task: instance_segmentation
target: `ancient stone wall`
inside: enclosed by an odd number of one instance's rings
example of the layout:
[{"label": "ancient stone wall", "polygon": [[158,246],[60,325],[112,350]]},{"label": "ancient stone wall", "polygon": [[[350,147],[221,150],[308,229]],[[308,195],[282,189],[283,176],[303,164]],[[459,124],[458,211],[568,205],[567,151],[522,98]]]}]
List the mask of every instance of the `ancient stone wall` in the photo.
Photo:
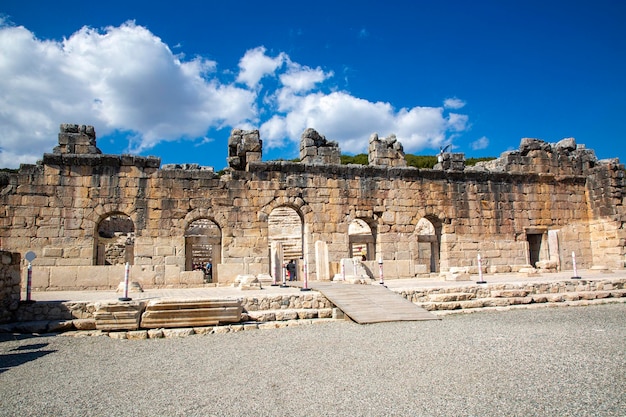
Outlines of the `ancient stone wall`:
[{"label": "ancient stone wall", "polygon": [[13,253],[0,250],[0,323],[6,323],[12,320],[13,313],[17,310],[20,300],[20,257],[19,253]]},{"label": "ancient stone wall", "polygon": [[324,241],[331,272],[336,270],[340,260],[351,256],[350,224],[358,219],[371,228],[371,259],[383,259],[388,271],[397,271],[397,278],[444,272],[457,267],[476,268],[478,253],[491,272],[511,272],[539,261],[553,260],[560,269],[572,269],[571,253],[575,251],[579,269],[602,265],[612,268],[624,268],[624,167],[616,161],[597,161],[592,151],[576,145],[572,138],[552,145],[535,139],[523,139],[519,151],[507,152],[498,159],[469,168],[454,154],[443,154],[439,169],[419,169],[394,165],[389,161],[370,166],[339,165],[339,148],[310,128],[301,137],[301,162],[261,162],[261,141],[257,132],[234,131],[229,142],[229,169],[221,177],[209,169],[193,166],[160,168],[159,158],[97,154],[87,146],[88,153],[65,153],[45,154],[40,165],[23,165],[18,172],[4,179],[0,196],[0,206],[4,212],[0,232],[4,249],[24,252],[32,249],[38,256],[34,262],[33,277],[35,288],[93,288],[116,287],[123,276],[122,267],[98,265],[99,225],[110,216],[129,216],[134,226],[132,280],[147,286],[178,286],[203,284],[201,276],[188,268],[191,249],[185,232],[199,219],[207,219],[220,230],[211,240],[215,252],[213,282],[231,283],[238,274],[270,274],[270,246],[284,238],[268,227],[273,210],[291,209],[289,229],[292,236],[294,217],[302,222],[301,242],[291,247],[301,248],[311,279],[317,279],[315,243]]}]

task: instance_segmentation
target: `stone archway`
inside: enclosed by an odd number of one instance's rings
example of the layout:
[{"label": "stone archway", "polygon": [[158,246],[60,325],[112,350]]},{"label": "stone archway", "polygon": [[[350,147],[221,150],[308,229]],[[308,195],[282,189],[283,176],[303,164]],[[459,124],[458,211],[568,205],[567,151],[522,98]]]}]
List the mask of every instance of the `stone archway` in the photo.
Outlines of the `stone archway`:
[{"label": "stone archway", "polygon": [[208,282],[217,282],[217,270],[215,266],[221,262],[221,231],[218,225],[210,219],[204,218],[199,218],[190,223],[185,232],[185,270],[189,271],[194,270],[203,270],[205,274],[205,280]]},{"label": "stone archway", "polygon": [[125,263],[134,264],[134,252],[135,230],[134,222],[128,215],[121,213],[115,213],[104,217],[97,225],[97,232],[95,241],[94,262],[95,265],[124,265]]},{"label": "stone archway", "polygon": [[278,280],[282,279],[282,264],[288,260],[294,260],[297,264],[303,255],[304,228],[302,219],[297,210],[287,206],[280,206],[272,210],[268,218],[268,237],[270,256],[270,274]]},{"label": "stone archway", "polygon": [[375,260],[376,256],[375,239],[371,229],[368,223],[361,219],[354,219],[348,227],[349,247],[349,256],[352,258],[357,257],[366,260]]},{"label": "stone archway", "polygon": [[419,264],[426,265],[429,272],[439,272],[440,268],[439,264],[440,256],[441,228],[441,223],[436,218],[424,217],[419,220],[416,226],[415,231],[417,242],[418,252],[416,262]]}]

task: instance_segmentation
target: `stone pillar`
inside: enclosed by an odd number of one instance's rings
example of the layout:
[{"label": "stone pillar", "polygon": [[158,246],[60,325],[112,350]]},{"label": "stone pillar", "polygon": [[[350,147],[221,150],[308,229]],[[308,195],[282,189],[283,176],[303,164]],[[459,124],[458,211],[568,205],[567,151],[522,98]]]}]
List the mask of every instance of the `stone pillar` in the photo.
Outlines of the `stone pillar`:
[{"label": "stone pillar", "polygon": [[260,162],[262,158],[262,143],[259,132],[258,130],[245,131],[238,129],[234,129],[231,134],[228,140],[228,156],[227,160],[230,167],[237,170],[247,170],[249,162]]},{"label": "stone pillar", "polygon": [[368,161],[370,165],[397,167],[402,167],[406,166],[406,162],[402,144],[397,140],[395,135],[391,135],[387,138],[379,139],[378,135],[375,133],[371,135],[369,140],[368,157]]},{"label": "stone pillar", "polygon": [[327,141],[325,137],[313,129],[311,128],[307,128],[301,137],[300,148],[300,159],[302,163],[309,164],[340,164],[341,162],[340,156],[341,152],[337,143],[333,141]]},{"label": "stone pillar", "polygon": [[557,270],[561,270],[561,261],[559,245],[559,230],[548,230],[548,243],[549,259],[551,262],[555,262],[557,266]]},{"label": "stone pillar", "polygon": [[272,241],[270,251],[270,260],[271,264],[270,267],[271,275],[277,283],[282,281],[282,266],[284,262],[284,257],[282,243],[276,241]]},{"label": "stone pillar", "polygon": [[330,269],[328,259],[328,247],[326,242],[322,241],[315,241],[315,259],[317,275],[317,280],[322,281],[330,281]]},{"label": "stone pillar", "polygon": [[53,149],[53,153],[58,154],[101,154],[102,152],[96,147],[96,134],[93,126],[80,125],[74,124],[60,124],[60,132],[58,136],[58,145]]}]

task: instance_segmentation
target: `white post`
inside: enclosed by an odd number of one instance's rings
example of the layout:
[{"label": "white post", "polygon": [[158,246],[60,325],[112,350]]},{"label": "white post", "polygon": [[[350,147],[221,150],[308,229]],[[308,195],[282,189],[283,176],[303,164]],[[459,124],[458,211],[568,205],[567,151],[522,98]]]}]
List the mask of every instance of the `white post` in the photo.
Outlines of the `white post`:
[{"label": "white post", "polygon": [[481,255],[479,253],[477,256],[478,267],[479,279],[476,283],[483,284],[487,282],[483,280],[482,263]]},{"label": "white post", "polygon": [[32,277],[32,266],[31,262],[28,262],[27,275],[26,297],[26,302],[31,302],[31,297]]},{"label": "white post", "polygon": [[303,281],[303,286],[301,289],[301,291],[310,291],[310,288],[308,288],[308,271],[306,258],[303,258],[303,276],[304,274]]},{"label": "white post", "polygon": [[345,271],[344,259],[341,259],[340,263],[341,265],[341,271],[342,281],[345,281],[346,278]]},{"label": "white post", "polygon": [[571,277],[571,279],[581,279],[577,272],[576,258],[575,253],[576,252],[572,251],[572,262],[573,266],[574,276]]},{"label": "white post", "polygon": [[286,275],[287,271],[286,269],[286,265],[283,261],[282,266],[282,284],[279,286],[282,288],[288,288],[288,286],[286,282]]},{"label": "white post", "polygon": [[378,262],[379,266],[379,276],[380,280],[379,283],[380,285],[384,285],[383,268],[383,263],[382,254],[379,258]]},{"label": "white post", "polygon": [[126,262],[125,266],[124,287],[124,296],[118,299],[121,301],[131,301],[132,299],[128,297],[129,285],[130,266],[128,262]]}]

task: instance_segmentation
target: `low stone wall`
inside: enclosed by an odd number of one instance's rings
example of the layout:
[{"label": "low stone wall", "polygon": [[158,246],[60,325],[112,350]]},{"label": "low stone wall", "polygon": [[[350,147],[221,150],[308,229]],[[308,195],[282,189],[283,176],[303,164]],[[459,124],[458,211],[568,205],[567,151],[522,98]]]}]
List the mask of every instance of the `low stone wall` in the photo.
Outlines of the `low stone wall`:
[{"label": "low stone wall", "polygon": [[[195,334],[224,333],[255,329],[266,329],[309,324],[344,318],[343,313],[321,294],[313,291],[305,294],[252,297],[243,297],[238,299],[243,307],[240,322],[223,325],[182,328],[178,329],[148,329],[113,331],[96,330],[94,315],[97,302],[38,302],[20,305],[14,316],[14,322],[0,325],[0,332],[44,333],[49,332],[66,332],[72,335],[108,335],[112,337],[135,339],[169,337],[179,337]],[[626,302],[626,278],[581,280],[511,284],[471,284],[446,287],[399,289],[395,291],[412,302],[438,314],[494,308],[510,308],[536,306],[581,305],[614,302]]]},{"label": "low stone wall", "polygon": [[[16,332],[33,333],[62,332],[76,330],[96,330],[96,324],[94,316],[99,302],[46,301],[20,305],[13,315],[13,322],[0,327],[0,332]],[[316,292],[309,292],[305,294],[293,295],[282,295],[262,297],[243,297],[238,299],[243,307],[241,322],[256,322],[283,321],[305,319],[330,318],[333,313],[332,309],[333,305],[322,295]]]},{"label": "low stone wall", "polygon": [[412,302],[430,311],[443,311],[489,307],[506,307],[516,305],[531,304],[554,303],[626,297],[626,279],[620,279],[578,280],[559,281],[551,282],[483,284],[484,285],[463,285],[448,287],[424,288],[395,290],[402,296]]},{"label": "low stone wall", "polygon": [[0,251],[0,323],[6,323],[12,320],[13,313],[18,307],[20,299],[20,262],[21,258],[19,253],[15,253],[4,251]]}]

